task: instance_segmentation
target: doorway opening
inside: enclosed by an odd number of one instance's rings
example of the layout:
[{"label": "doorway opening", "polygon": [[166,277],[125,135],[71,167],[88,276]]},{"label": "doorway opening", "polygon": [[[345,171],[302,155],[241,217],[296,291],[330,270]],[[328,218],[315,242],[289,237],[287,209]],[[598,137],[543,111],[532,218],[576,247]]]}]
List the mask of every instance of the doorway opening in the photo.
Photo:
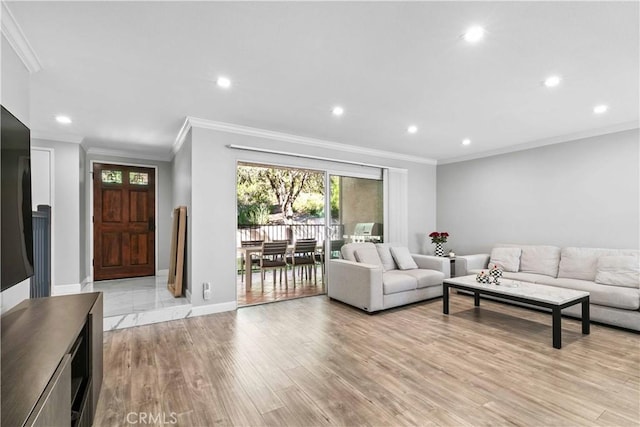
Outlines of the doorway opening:
[{"label": "doorway opening", "polygon": [[[381,179],[362,178],[316,170],[245,162],[239,162],[237,166],[237,246],[236,269],[237,300],[238,306],[253,305],[302,297],[326,294],[328,283],[328,259],[340,257],[340,249],[345,243],[365,241],[380,242],[384,240],[382,225],[384,221],[383,185]],[[282,242],[278,253],[270,252],[277,242]]]},{"label": "doorway opening", "polygon": [[91,244],[92,254],[92,280],[82,288],[82,292],[100,291],[104,293],[104,305],[105,327],[109,324],[108,319],[115,319],[113,325],[123,326],[118,318],[129,315],[168,309],[187,309],[190,304],[186,297],[174,298],[167,288],[167,275],[156,275],[157,265],[157,243],[158,235],[156,229],[158,167],[154,166],[92,162],[92,186],[91,190],[92,222]]}]

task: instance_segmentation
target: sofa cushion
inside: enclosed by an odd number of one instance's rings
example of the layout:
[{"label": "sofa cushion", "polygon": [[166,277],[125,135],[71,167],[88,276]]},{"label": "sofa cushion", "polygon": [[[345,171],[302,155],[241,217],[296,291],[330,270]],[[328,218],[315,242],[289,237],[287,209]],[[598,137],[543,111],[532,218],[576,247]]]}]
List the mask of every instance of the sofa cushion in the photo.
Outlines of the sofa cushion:
[{"label": "sofa cushion", "polygon": [[537,283],[547,285],[577,290],[586,291],[590,293],[590,303],[600,305],[622,309],[633,310],[638,310],[640,307],[640,290],[617,286],[602,285],[594,282],[575,279],[563,278],[551,278],[547,276],[542,276]]},{"label": "sofa cushion", "polygon": [[558,274],[558,278],[571,278],[585,280],[594,281],[596,276],[597,262],[599,257],[611,254],[611,250],[595,248],[588,248],[568,247],[562,248]]},{"label": "sofa cushion", "polygon": [[417,269],[418,267],[411,255],[407,247],[400,246],[398,247],[391,247],[390,250],[393,257],[397,265],[400,270],[406,270]]},{"label": "sofa cushion", "polygon": [[560,248],[553,246],[521,246],[522,252],[520,259],[520,272],[541,274],[553,277],[557,277],[560,258]]},{"label": "sofa cushion", "polygon": [[383,292],[385,295],[414,290],[417,288],[417,279],[403,271],[397,270],[383,272],[382,280],[383,284]]},{"label": "sofa cushion", "polygon": [[354,252],[357,262],[369,264],[382,266],[382,262],[374,245],[370,246],[357,248]]},{"label": "sofa cushion", "polygon": [[519,270],[520,263],[521,249],[519,248],[499,248],[497,247],[492,249],[489,263],[489,267],[493,267],[495,265],[503,271],[516,272]]},{"label": "sofa cushion", "polygon": [[413,277],[417,280],[417,287],[418,289],[436,286],[441,286],[444,280],[444,275],[441,271],[422,269],[415,269],[411,270],[406,270],[402,272]]},{"label": "sofa cushion", "polygon": [[349,243],[342,246],[340,250],[341,252],[342,258],[349,261],[358,262],[355,256],[355,249],[362,248],[371,247],[375,248],[374,244],[370,242],[363,242],[361,243]]},{"label": "sofa cushion", "polygon": [[381,260],[384,271],[388,271],[398,269],[391,253],[391,244],[387,243],[379,243],[375,245],[379,256]]},{"label": "sofa cushion", "polygon": [[631,256],[603,256],[598,259],[597,266],[597,273],[595,279],[598,284],[635,288],[640,288],[640,273],[639,258]]}]

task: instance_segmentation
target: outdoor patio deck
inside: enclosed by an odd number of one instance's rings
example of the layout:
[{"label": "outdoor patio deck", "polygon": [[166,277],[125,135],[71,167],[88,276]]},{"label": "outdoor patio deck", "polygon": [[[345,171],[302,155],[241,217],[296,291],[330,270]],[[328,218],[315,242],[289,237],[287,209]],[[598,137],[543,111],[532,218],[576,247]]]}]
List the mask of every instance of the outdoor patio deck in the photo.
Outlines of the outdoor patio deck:
[{"label": "outdoor patio deck", "polygon": [[276,285],[273,284],[273,276],[272,272],[267,272],[263,292],[260,282],[260,274],[257,270],[252,273],[252,289],[246,289],[246,282],[242,282],[240,274],[237,275],[237,302],[238,306],[253,305],[286,300],[310,296],[318,295],[326,293],[326,286],[322,282],[321,266],[317,266],[317,285],[314,284],[313,278],[313,274],[308,278],[299,279],[299,276],[296,277],[296,286],[294,290],[291,274],[292,270],[288,270],[289,278],[289,286],[285,289],[284,278],[282,284],[278,282],[279,273],[276,274]]}]

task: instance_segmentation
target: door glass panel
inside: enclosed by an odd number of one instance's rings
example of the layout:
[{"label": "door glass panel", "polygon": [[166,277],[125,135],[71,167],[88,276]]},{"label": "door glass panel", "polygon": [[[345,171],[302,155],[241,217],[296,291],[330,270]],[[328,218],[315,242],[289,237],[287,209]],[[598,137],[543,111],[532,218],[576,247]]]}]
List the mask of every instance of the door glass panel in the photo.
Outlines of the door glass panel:
[{"label": "door glass panel", "polygon": [[330,250],[331,258],[340,258],[340,247],[346,243],[357,242],[369,242],[378,243],[384,241],[383,224],[383,180],[330,175],[330,192],[329,197],[331,220],[330,226],[331,232],[331,243]]},{"label": "door glass panel", "polygon": [[116,170],[102,170],[101,173],[101,178],[103,183],[122,184],[122,171]]},{"label": "door glass panel", "polygon": [[136,172],[129,172],[129,182],[130,184],[139,185],[148,185],[148,173]]}]

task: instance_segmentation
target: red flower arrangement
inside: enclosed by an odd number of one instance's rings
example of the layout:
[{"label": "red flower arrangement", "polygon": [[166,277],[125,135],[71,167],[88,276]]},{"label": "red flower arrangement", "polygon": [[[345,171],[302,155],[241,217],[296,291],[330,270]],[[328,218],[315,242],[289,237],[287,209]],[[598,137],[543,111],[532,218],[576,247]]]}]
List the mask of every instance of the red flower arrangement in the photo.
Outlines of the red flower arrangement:
[{"label": "red flower arrangement", "polygon": [[447,241],[448,236],[449,238],[449,233],[447,232],[433,232],[428,235],[431,239],[432,243],[436,244],[440,243],[440,244],[448,242]]}]

